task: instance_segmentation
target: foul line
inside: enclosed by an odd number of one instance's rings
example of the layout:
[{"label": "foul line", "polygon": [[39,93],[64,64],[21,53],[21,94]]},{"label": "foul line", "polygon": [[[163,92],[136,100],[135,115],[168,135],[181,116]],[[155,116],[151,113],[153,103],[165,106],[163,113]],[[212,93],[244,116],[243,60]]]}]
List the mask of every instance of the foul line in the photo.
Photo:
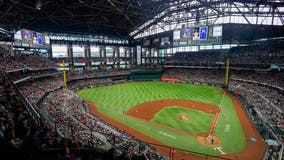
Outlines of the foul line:
[{"label": "foul line", "polygon": [[169,137],[175,139],[176,139],[176,137],[172,135],[168,134],[165,132],[159,131],[158,133],[167,137]]},{"label": "foul line", "polygon": [[147,130],[151,130],[149,129],[151,128],[144,125],[140,124],[135,124],[135,126],[139,126],[147,129]]},{"label": "foul line", "polygon": [[211,135],[212,135],[217,124],[218,120],[220,116],[219,116],[221,112],[221,105],[223,102],[223,100],[225,96],[224,92],[223,95],[219,105],[219,110],[215,115],[209,130],[208,134]]}]

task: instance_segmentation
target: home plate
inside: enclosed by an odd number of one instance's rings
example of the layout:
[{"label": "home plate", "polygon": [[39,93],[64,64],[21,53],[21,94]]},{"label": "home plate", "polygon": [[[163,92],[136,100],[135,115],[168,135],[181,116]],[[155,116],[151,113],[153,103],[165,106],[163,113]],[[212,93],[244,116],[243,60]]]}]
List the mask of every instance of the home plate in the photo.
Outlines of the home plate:
[{"label": "home plate", "polygon": [[223,147],[216,147],[213,149],[219,151],[222,155],[227,154],[223,151]]}]

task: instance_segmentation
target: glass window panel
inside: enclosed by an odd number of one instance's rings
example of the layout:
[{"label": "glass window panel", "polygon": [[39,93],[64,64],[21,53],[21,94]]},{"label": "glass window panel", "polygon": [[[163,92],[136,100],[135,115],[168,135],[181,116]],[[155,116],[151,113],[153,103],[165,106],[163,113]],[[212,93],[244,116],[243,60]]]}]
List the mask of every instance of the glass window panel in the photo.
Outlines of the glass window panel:
[{"label": "glass window panel", "polygon": [[200,46],[200,50],[204,50],[205,48],[205,46]]},{"label": "glass window panel", "polygon": [[91,54],[90,52],[91,56],[92,57],[100,57],[100,48],[97,46],[91,46],[90,49]]},{"label": "glass window panel", "polygon": [[230,45],[222,45],[222,49],[229,49],[230,47]]},{"label": "glass window panel", "polygon": [[198,51],[198,46],[192,46],[192,51]]},{"label": "glass window panel", "polygon": [[177,48],[173,48],[173,53],[174,55],[177,51]]},{"label": "glass window panel", "polygon": [[221,49],[221,45],[214,45],[214,49]]},{"label": "glass window panel", "polygon": [[106,57],[113,57],[113,48],[109,46],[107,46],[106,49]]},{"label": "glass window panel", "polygon": [[119,47],[119,51],[120,57],[125,57],[126,56],[125,53],[125,48],[123,47]]},{"label": "glass window panel", "polygon": [[208,46],[204,46],[204,49],[213,49],[213,46],[211,45],[206,45]]},{"label": "glass window panel", "polygon": [[154,51],[154,57],[158,57],[158,51]]},{"label": "glass window panel", "polygon": [[51,47],[52,51],[52,55],[54,58],[63,57],[68,57],[68,53],[67,46],[66,44],[52,44]]},{"label": "glass window panel", "polygon": [[73,45],[72,48],[73,53],[73,57],[85,57],[84,46],[82,45]]},{"label": "glass window panel", "polygon": [[190,49],[188,45],[186,48],[185,46],[185,50],[186,52],[190,51]]}]

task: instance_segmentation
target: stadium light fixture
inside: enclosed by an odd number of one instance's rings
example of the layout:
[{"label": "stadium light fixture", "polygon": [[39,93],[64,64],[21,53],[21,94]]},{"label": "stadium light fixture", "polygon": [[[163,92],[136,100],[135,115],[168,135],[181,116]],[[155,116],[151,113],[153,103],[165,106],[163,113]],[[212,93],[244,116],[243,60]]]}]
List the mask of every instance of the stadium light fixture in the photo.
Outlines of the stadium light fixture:
[{"label": "stadium light fixture", "polygon": [[41,10],[41,5],[42,7],[41,0],[38,0],[36,3],[36,10]]}]

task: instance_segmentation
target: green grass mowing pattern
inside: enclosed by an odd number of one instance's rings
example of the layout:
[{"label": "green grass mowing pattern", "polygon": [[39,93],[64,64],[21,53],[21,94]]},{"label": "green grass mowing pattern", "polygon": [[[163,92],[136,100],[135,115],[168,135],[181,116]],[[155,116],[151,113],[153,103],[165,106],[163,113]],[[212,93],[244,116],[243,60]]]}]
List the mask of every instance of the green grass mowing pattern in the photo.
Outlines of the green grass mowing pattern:
[{"label": "green grass mowing pattern", "polygon": [[232,104],[232,101],[230,97],[225,96],[223,101],[221,104],[222,109],[218,120],[217,123],[214,133],[217,137],[221,139],[222,143],[222,146],[234,146],[232,147],[224,147],[224,151],[227,153],[234,153],[235,150],[242,150],[247,143],[246,137],[239,120],[234,108]]},{"label": "green grass mowing pattern", "polygon": [[[237,115],[234,110],[233,105],[229,97],[225,96],[225,97],[221,105],[220,104],[222,98],[221,89],[216,87],[192,85],[188,84],[175,84],[163,82],[141,82],[137,83],[129,83],[99,88],[90,89],[80,92],[79,96],[96,104],[98,111],[115,120],[121,123],[161,142],[167,145],[174,147],[212,155],[220,155],[220,153],[212,148],[201,144],[193,137],[186,135],[164,128],[153,125],[124,115],[122,114],[134,106],[145,102],[168,99],[176,99],[198,101],[222,107],[221,114],[214,132],[222,141],[221,145],[226,153],[230,153],[241,152],[244,148],[246,144],[246,138],[242,129]],[[230,132],[225,132],[225,127],[228,123],[230,126]],[[170,137],[162,133],[166,133],[172,136]]]},{"label": "green grass mowing pattern", "polygon": [[[152,120],[151,121],[161,124],[165,125],[181,130],[193,133],[197,133],[208,132],[212,120],[214,116],[213,114],[209,114],[201,111],[191,109],[183,108],[176,106],[168,106],[170,107],[166,107],[159,112],[155,114]],[[181,115],[190,117],[188,121],[182,120],[181,121],[178,117]]]}]

